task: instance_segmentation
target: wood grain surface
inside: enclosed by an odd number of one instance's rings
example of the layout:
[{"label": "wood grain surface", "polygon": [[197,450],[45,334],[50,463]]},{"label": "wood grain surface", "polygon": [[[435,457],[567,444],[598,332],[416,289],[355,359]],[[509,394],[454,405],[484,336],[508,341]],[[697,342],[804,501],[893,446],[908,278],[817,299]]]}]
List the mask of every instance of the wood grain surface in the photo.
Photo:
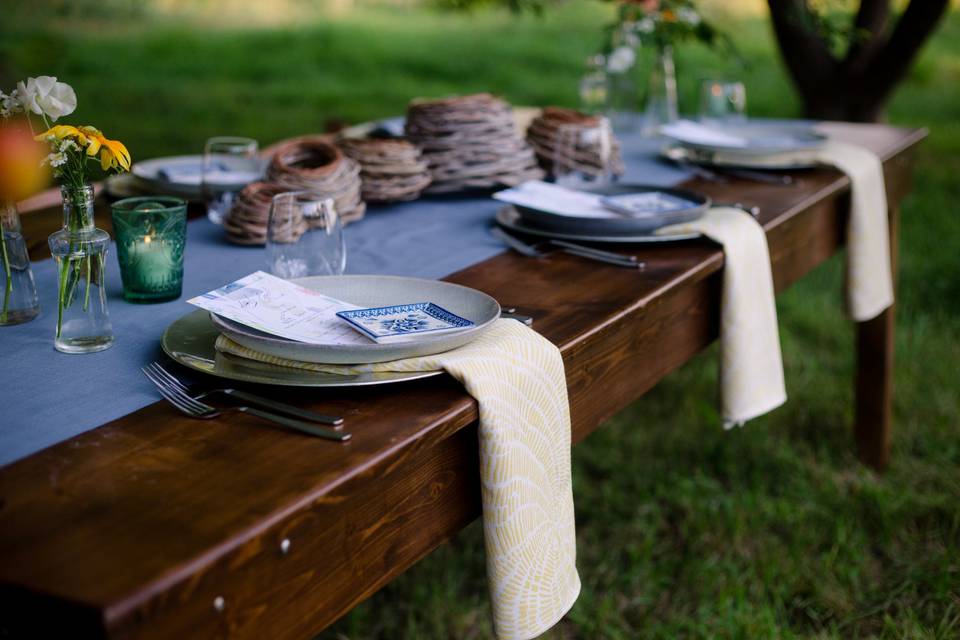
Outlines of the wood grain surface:
[{"label": "wood grain surface", "polygon": [[[345,417],[354,439],[342,445],[272,429],[241,413],[199,424],[161,402],[0,469],[0,637],[42,637],[60,631],[75,637],[146,638],[310,638],[480,515],[475,403],[451,378],[441,377],[414,383],[350,391],[278,390],[278,399]],[[623,247],[649,264],[644,272],[587,262],[563,253],[532,260],[508,252],[452,275],[449,280],[477,288],[535,318],[535,328],[561,348],[566,363],[575,438],[577,442],[716,339],[723,253],[707,241]],[[768,233],[776,288],[781,292],[843,246],[850,182],[835,170],[801,171],[799,183],[788,188],[745,182],[685,184],[723,201],[761,206],[760,219]],[[889,445],[893,312],[860,328],[857,438],[863,459],[878,467],[887,461]],[[833,134],[870,147],[884,158],[889,200],[895,206],[909,190],[913,148],[926,134],[881,125],[837,125]],[[49,209],[23,215],[33,247],[49,232]]]}]

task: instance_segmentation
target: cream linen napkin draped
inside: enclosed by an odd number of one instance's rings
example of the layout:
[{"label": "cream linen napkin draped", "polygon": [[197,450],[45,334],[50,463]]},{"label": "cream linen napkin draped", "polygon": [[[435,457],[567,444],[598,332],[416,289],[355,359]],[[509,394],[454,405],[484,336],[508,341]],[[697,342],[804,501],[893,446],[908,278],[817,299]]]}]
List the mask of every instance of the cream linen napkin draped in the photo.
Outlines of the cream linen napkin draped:
[{"label": "cream linen napkin draped", "polygon": [[725,256],[721,310],[720,340],[721,358],[720,370],[721,412],[725,428],[731,428],[770,411],[786,402],[786,395],[770,259],[766,236],[762,226],[749,214],[737,208],[719,207],[711,209],[698,220],[662,228],[656,233],[699,232],[722,245]]},{"label": "cream linen napkin draped", "polygon": [[[863,147],[830,138],[821,149],[787,152],[749,159],[751,166],[777,168],[792,162],[812,162],[835,167],[847,175],[851,182],[851,203],[847,231],[846,294],[846,311],[852,319],[859,322],[870,320],[892,305],[894,300],[886,194],[882,163],[874,153]],[[723,164],[743,163],[742,155],[715,153],[714,160]],[[829,135],[831,129],[823,127],[823,133]]]},{"label": "cream linen napkin draped", "polygon": [[874,318],[893,304],[894,300],[886,194],[882,163],[876,155],[863,147],[830,139],[825,146],[816,152],[818,162],[836,167],[847,175],[851,182],[851,201],[847,232],[846,294],[847,311],[853,320],[861,322]]},{"label": "cream linen napkin draped", "polygon": [[354,366],[322,365],[292,361],[252,351],[221,335],[216,344],[219,351],[263,362],[321,372],[347,374],[370,371],[411,371],[444,370],[461,382],[479,404],[480,465],[484,532],[488,576],[496,634],[503,640],[528,640],[548,630],[570,609],[579,594],[580,582],[575,563],[576,555],[571,470],[571,426],[563,360],[556,346],[518,321],[501,319],[487,333],[468,345],[445,353],[390,362]]}]

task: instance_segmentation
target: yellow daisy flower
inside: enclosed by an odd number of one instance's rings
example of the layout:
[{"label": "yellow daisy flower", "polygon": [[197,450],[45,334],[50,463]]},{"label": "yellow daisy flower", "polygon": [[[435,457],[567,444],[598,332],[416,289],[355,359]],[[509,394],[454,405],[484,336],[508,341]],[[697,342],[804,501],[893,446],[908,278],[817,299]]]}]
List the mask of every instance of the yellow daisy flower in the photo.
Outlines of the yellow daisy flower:
[{"label": "yellow daisy flower", "polygon": [[65,125],[55,125],[46,131],[34,137],[35,141],[46,141],[49,137],[54,137],[58,139],[74,139],[80,146],[86,146],[89,141],[82,131],[76,127]]},{"label": "yellow daisy flower", "polygon": [[99,150],[102,170],[115,169],[121,169],[128,172],[131,165],[131,157],[125,146],[120,141],[107,139],[99,130],[91,126],[84,126],[79,129],[89,140],[87,151],[87,156],[95,156]]}]

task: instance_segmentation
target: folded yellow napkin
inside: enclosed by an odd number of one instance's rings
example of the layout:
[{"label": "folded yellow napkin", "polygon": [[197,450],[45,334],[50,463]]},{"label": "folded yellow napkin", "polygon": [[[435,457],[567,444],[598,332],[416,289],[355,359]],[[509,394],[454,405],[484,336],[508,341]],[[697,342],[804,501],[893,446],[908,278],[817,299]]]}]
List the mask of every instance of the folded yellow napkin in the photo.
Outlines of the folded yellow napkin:
[{"label": "folded yellow napkin", "polygon": [[460,381],[479,404],[480,471],[487,569],[496,634],[504,640],[528,640],[548,630],[570,609],[579,594],[580,582],[576,567],[575,531],[571,476],[571,428],[565,375],[561,353],[552,343],[518,321],[499,319],[485,335],[462,347],[442,354],[364,365],[321,365],[282,359],[245,348],[222,335],[217,340],[217,350],[262,362],[314,371],[347,375],[372,371],[417,371],[444,370]]},{"label": "folded yellow napkin", "polygon": [[848,314],[856,321],[870,320],[892,305],[894,300],[886,194],[882,163],[874,153],[862,147],[830,139],[816,154],[818,161],[835,167],[844,172],[851,180],[851,203],[847,231],[846,293]]},{"label": "folded yellow napkin", "polygon": [[[847,175],[851,182],[851,205],[847,231],[846,292],[846,312],[857,322],[871,319],[893,304],[894,298],[889,245],[888,213],[882,162],[874,153],[860,146],[831,139],[822,148],[797,150],[762,156],[745,156],[733,152],[712,154],[713,162],[730,165],[745,164],[756,167],[780,168],[793,162],[814,163],[835,167]],[[829,134],[829,129],[825,128],[823,132]]]},{"label": "folded yellow napkin", "polygon": [[662,228],[656,232],[662,234],[699,232],[722,245],[725,257],[721,306],[721,360],[720,373],[721,395],[721,412],[726,428],[739,425],[784,404],[786,397],[770,258],[764,229],[750,214],[736,208],[718,207],[710,209],[701,219]]}]

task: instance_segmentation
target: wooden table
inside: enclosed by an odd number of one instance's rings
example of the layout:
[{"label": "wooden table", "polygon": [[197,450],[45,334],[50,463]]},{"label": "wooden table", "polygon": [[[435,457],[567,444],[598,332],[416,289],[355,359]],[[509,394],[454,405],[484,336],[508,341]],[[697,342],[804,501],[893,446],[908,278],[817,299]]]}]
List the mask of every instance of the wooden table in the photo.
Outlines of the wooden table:
[{"label": "wooden table", "polygon": [[[271,429],[241,414],[199,425],[160,402],[0,470],[0,630],[12,637],[36,637],[59,630],[81,637],[140,638],[310,638],[480,515],[475,403],[457,384],[447,378],[348,392],[288,391],[281,398],[346,418],[354,440],[344,446]],[[697,241],[674,245],[631,247],[649,263],[644,273],[590,262],[562,254],[536,261],[507,252],[450,276],[448,280],[477,288],[535,318],[535,328],[560,347],[566,364],[575,442],[583,438],[717,338],[723,254],[715,245]],[[688,183],[720,200],[760,205],[771,252],[776,289],[781,292],[843,246],[849,187],[848,179],[833,170],[805,172],[798,186],[780,187],[751,183]],[[893,310],[858,326],[855,441],[862,461],[880,470],[887,464],[891,425]],[[884,158],[894,247],[897,235],[897,206],[909,189],[914,148],[927,133],[874,125],[835,125],[835,135],[870,147]],[[43,215],[26,216],[25,229],[36,238]]]}]

